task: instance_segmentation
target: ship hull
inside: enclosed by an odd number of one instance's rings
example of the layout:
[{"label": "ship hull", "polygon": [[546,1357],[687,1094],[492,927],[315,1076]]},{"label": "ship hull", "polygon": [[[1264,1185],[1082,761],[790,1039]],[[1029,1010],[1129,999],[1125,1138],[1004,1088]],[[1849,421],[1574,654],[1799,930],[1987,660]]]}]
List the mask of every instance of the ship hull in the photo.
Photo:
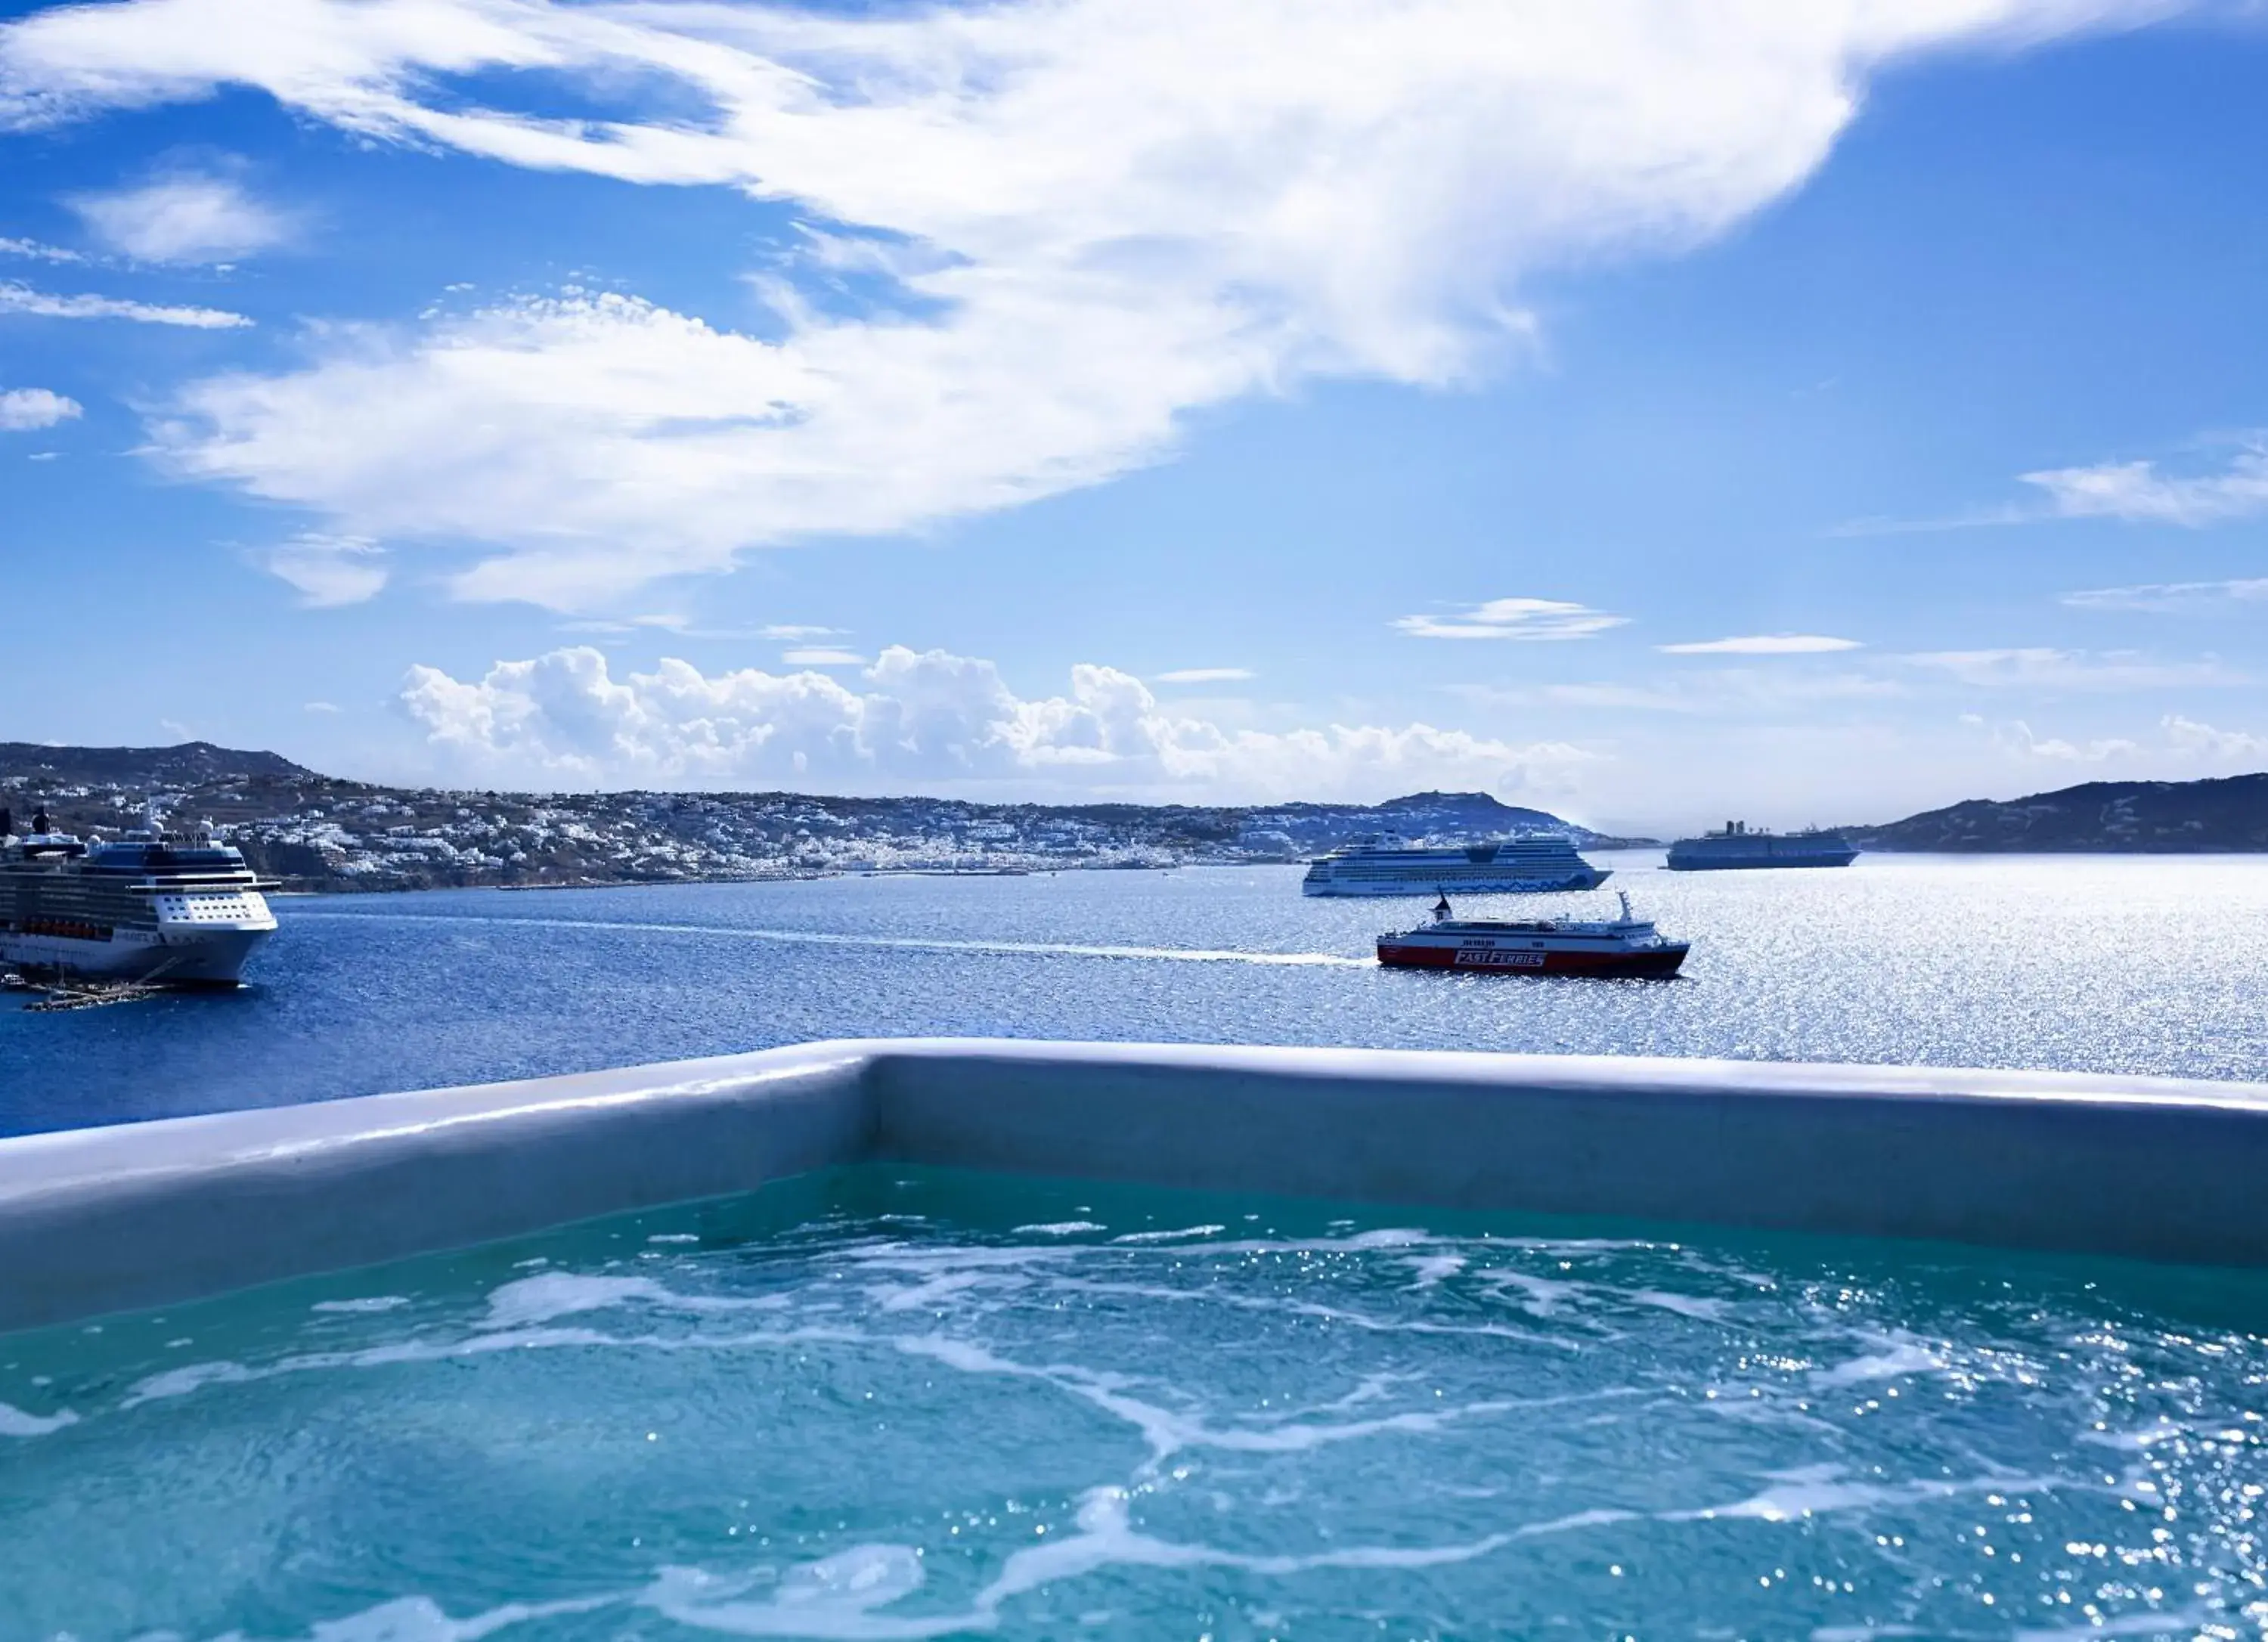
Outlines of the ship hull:
[{"label": "ship hull", "polygon": [[198,930],[192,935],[119,930],[104,940],[61,934],[18,931],[0,935],[0,961],[29,971],[105,980],[158,983],[168,985],[225,987],[239,984],[243,964],[273,930]]},{"label": "ship hull", "polygon": [[1580,976],[1597,978],[1668,978],[1676,975],[1690,946],[1676,942],[1635,951],[1485,948],[1444,942],[1432,943],[1406,939],[1378,942],[1377,960],[1383,967],[1445,970],[1482,974]]},{"label": "ship hull", "polygon": [[1718,835],[1705,840],[1681,840],[1671,847],[1665,862],[1669,871],[1686,872],[1845,867],[1855,860],[1859,851],[1840,840],[1814,842],[1767,835],[1744,835],[1727,840]]},{"label": "ship hull", "polygon": [[1611,876],[1611,871],[1587,867],[1580,871],[1547,876],[1471,875],[1451,873],[1411,873],[1404,878],[1346,880],[1309,878],[1302,882],[1302,894],[1311,896],[1397,897],[1488,894],[1541,894],[1587,891],[1599,887]]}]

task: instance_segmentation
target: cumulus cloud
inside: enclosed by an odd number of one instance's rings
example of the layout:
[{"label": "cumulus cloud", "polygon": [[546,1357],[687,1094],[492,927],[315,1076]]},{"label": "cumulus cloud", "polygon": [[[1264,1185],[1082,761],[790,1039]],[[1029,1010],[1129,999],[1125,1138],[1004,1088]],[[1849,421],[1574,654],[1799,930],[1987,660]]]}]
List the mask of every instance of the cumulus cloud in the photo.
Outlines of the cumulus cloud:
[{"label": "cumulus cloud", "polygon": [[26,388],[0,391],[0,431],[18,431],[44,429],[83,416],[83,407],[76,401],[45,388]]},{"label": "cumulus cloud", "polygon": [[2153,584],[2074,591],[2062,596],[2061,602],[2068,607],[2089,610],[2169,614],[2195,612],[2268,600],[2268,578],[2182,583]]},{"label": "cumulus cloud", "polygon": [[1863,647],[1860,641],[1818,635],[1778,634],[1740,637],[1659,645],[1657,649],[1666,654],[1713,654],[1762,655],[1810,654],[1845,652]]},{"label": "cumulus cloud", "polygon": [[2243,731],[2224,730],[2179,714],[2168,714],[2161,722],[2169,741],[2176,751],[2211,758],[2250,761],[2268,755],[2268,737]]},{"label": "cumulus cloud", "polygon": [[225,176],[186,173],[110,193],[77,195],[68,202],[98,239],[113,250],[137,261],[176,264],[210,264],[237,261],[284,244],[292,236],[293,225],[286,215],[253,198],[239,183]]},{"label": "cumulus cloud", "polygon": [[0,313],[14,312],[39,317],[73,319],[120,319],[138,322],[210,329],[249,327],[254,322],[245,316],[223,310],[192,306],[150,304],[91,295],[62,295],[41,291],[16,281],[0,281]]},{"label": "cumulus cloud", "polygon": [[751,668],[710,676],[676,659],[616,680],[600,652],[578,645],[525,660],[498,662],[479,679],[461,681],[430,666],[411,668],[400,703],[432,740],[491,779],[501,771],[595,784],[731,786],[778,782],[855,790],[908,782],[1031,792],[1079,792],[1238,800],[1337,796],[1377,798],[1421,786],[1458,785],[1538,795],[1597,755],[1566,743],[1518,744],[1416,723],[1401,728],[1336,725],[1278,733],[1230,729],[1167,711],[1139,680],[1108,666],[1075,666],[1066,695],[1020,698],[990,661],[895,646],[884,650],[854,688],[814,671],[775,674]]},{"label": "cumulus cloud", "polygon": [[[2012,44],[2166,14],[2176,0],[1592,0],[1580,5],[1476,0],[1012,0],[980,7],[808,9],[504,0],[269,0],[273,26],[247,27],[247,0],[126,0],[39,11],[0,31],[0,122],[37,124],[250,86],[358,136],[643,184],[720,185],[792,206],[812,224],[800,266],[755,270],[777,313],[767,339],[624,296],[556,293],[395,328],[321,331],[295,368],[202,384],[157,431],[178,471],[326,512],[354,534],[470,537],[504,550],[457,581],[460,594],[587,607],[656,575],[722,568],[747,546],[829,533],[896,532],[1094,483],[1170,453],[1187,412],[1326,376],[1436,387],[1473,380],[1522,346],[1521,283],[1536,269],[1700,244],[1796,188],[1821,165],[1877,69],[1927,50]],[[865,310],[806,306],[793,279],[853,267],[885,293]],[[545,112],[508,101],[516,84],[544,87]]]},{"label": "cumulus cloud", "polygon": [[390,577],[380,546],[368,539],[306,533],[260,556],[261,565],[299,592],[302,604],[311,607],[333,607],[365,601],[381,591]]},{"label": "cumulus cloud", "polygon": [[1486,601],[1447,616],[1416,615],[1396,618],[1392,626],[1406,636],[1425,638],[1462,640],[1493,639],[1528,641],[1556,641],[1584,638],[1626,623],[1627,618],[1594,610],[1579,603],[1522,597],[1507,597]]},{"label": "cumulus cloud", "polygon": [[2055,517],[2100,518],[2198,527],[2268,512],[2268,443],[2256,439],[2239,451],[2220,471],[2191,475],[2165,475],[2153,461],[2142,460],[2040,471],[2021,476],[2046,493]]}]

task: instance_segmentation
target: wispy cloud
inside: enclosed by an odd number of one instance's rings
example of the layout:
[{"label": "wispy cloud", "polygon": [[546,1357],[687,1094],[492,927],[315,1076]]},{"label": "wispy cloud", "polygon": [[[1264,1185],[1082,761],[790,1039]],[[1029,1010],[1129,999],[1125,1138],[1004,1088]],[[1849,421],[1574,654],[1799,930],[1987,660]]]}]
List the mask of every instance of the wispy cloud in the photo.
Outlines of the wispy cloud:
[{"label": "wispy cloud", "polygon": [[2268,578],[2182,583],[2150,584],[2076,591],[2064,594],[2059,601],[2071,607],[2091,610],[2170,614],[2195,612],[2268,600]]},{"label": "wispy cloud", "polygon": [[77,401],[44,388],[25,388],[0,391],[0,431],[18,431],[44,429],[83,416],[83,408]]},{"label": "wispy cloud", "polygon": [[335,703],[321,700],[313,700],[303,703],[303,711],[311,713],[321,715],[333,715],[340,713],[342,710]]},{"label": "wispy cloud", "polygon": [[1732,655],[1761,656],[1830,653],[1863,648],[1861,641],[1817,635],[1780,634],[1726,637],[1721,639],[1663,644],[1656,647],[1661,653],[1683,655]]},{"label": "wispy cloud", "polygon": [[[313,335],[296,365],[191,387],[157,435],[175,471],[325,511],[354,534],[486,541],[501,552],[453,583],[464,597],[532,600],[588,614],[654,577],[725,568],[747,548],[824,534],[902,531],[1097,483],[1172,455],[1192,412],[1318,379],[1359,378],[1432,388],[1476,380],[1523,355],[1535,325],[1518,292],[1541,271],[1682,251],[1720,236],[1803,183],[1825,160],[1877,70],[1929,51],[2016,45],[2161,16],[2167,0],[1963,0],[1819,6],[1631,0],[1508,10],[1497,0],[1006,0],[978,7],[596,6],[512,0],[298,0],[290,26],[246,33],[241,0],[122,0],[40,10],[0,30],[0,124],[36,125],[251,87],[358,139],[456,151],[526,170],[740,190],[792,206],[818,231],[771,278],[778,323],[762,338],[631,298],[567,291],[386,328]],[[784,280],[837,277],[858,261],[880,293],[859,311],[801,302]],[[643,114],[623,92],[657,88]]]},{"label": "wispy cloud", "polygon": [[381,547],[364,538],[308,533],[258,556],[263,567],[299,592],[302,604],[311,607],[333,607],[366,601],[384,588],[389,578]]},{"label": "wispy cloud", "polygon": [[103,244],[135,261],[174,264],[215,264],[239,261],[288,242],[296,230],[291,217],[253,198],[239,184],[226,176],[184,173],[115,192],[72,195],[67,202]]},{"label": "wispy cloud", "polygon": [[782,660],[786,665],[800,666],[853,666],[865,665],[866,659],[856,652],[843,649],[828,647],[791,648],[783,652]]},{"label": "wispy cloud", "polygon": [[1681,671],[1653,681],[1565,681],[1520,686],[1456,684],[1445,687],[1447,693],[1479,705],[1504,708],[1557,707],[1616,712],[1776,717],[1815,708],[1826,702],[1880,702],[1912,695],[1909,681],[1869,672],[1848,671],[1831,674],[1762,667],[1722,667]]},{"label": "wispy cloud", "polygon": [[90,260],[78,252],[26,239],[0,236],[0,255],[62,264],[80,264]]},{"label": "wispy cloud", "polygon": [[63,319],[118,319],[139,322],[211,329],[242,328],[254,324],[250,318],[230,312],[198,306],[152,304],[89,295],[60,295],[40,291],[18,282],[0,281],[0,311]]},{"label": "wispy cloud", "polygon": [[2192,662],[2164,662],[2132,652],[2087,652],[2045,647],[2006,648],[1911,653],[1896,658],[1902,662],[1975,687],[2094,690],[2114,690],[2191,686],[2237,686],[2252,682],[2252,679],[2212,658]]},{"label": "wispy cloud", "polygon": [[2236,453],[2215,470],[2168,474],[2154,460],[2119,461],[2034,471],[2017,476],[2041,494],[2043,500],[2029,504],[1999,504],[1962,510],[1948,515],[1916,519],[1872,518],[1844,522],[1825,533],[1832,537],[1864,537],[1934,533],[1990,526],[2022,526],[2059,520],[2097,519],[2201,527],[2268,512],[2268,433],[2254,432],[2215,442],[2237,445]]},{"label": "wispy cloud", "polygon": [[799,624],[770,624],[757,629],[758,637],[778,641],[790,642],[817,640],[843,636],[844,630],[824,626]]},{"label": "wispy cloud", "polygon": [[1627,623],[1628,618],[1598,611],[1579,603],[1525,597],[1496,599],[1444,615],[1414,615],[1397,618],[1391,625],[1405,636],[1431,639],[1476,640],[1558,641],[1585,638]]},{"label": "wispy cloud", "polygon": [[1190,685],[1249,681],[1256,676],[1252,670],[1241,667],[1194,667],[1164,672],[1154,675],[1157,681],[1169,684]]},{"label": "wispy cloud", "polygon": [[2219,471],[2169,475],[2148,460],[2039,471],[2021,475],[2022,481],[2046,492],[2055,518],[2100,518],[2198,527],[2268,512],[2268,443],[2255,434]]}]

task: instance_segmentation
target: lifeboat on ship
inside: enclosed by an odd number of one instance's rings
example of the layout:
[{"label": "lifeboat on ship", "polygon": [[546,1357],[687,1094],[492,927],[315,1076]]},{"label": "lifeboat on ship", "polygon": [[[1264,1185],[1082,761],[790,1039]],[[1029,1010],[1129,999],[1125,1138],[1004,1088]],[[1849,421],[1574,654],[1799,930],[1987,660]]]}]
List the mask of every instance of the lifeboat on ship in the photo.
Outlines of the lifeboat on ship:
[{"label": "lifeboat on ship", "polygon": [[1596,922],[1555,919],[1503,921],[1455,919],[1445,895],[1436,903],[1431,923],[1410,931],[1382,934],[1377,941],[1377,959],[1382,966],[1491,973],[1632,978],[1666,978],[1675,976],[1690,949],[1690,943],[1665,939],[1653,923],[1633,916],[1627,894],[1621,894],[1619,918]]}]

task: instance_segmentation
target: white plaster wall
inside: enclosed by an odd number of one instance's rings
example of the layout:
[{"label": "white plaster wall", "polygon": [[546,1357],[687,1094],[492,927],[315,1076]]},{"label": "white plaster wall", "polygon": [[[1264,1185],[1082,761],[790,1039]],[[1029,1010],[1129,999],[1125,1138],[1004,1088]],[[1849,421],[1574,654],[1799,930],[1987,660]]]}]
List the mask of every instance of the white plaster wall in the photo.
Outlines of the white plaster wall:
[{"label": "white plaster wall", "polygon": [[2268,1219],[2258,1210],[2268,1168],[2268,1086],[2057,1074],[1607,1057],[920,1040],[849,1042],[512,1084],[400,1094],[0,1140],[0,1330],[173,1302],[267,1281],[497,1239],[580,1219],[745,1190],[796,1173],[873,1158],[1057,1175],[1419,1205],[1593,1214],[2082,1251],[2170,1261],[2268,1265]]}]

